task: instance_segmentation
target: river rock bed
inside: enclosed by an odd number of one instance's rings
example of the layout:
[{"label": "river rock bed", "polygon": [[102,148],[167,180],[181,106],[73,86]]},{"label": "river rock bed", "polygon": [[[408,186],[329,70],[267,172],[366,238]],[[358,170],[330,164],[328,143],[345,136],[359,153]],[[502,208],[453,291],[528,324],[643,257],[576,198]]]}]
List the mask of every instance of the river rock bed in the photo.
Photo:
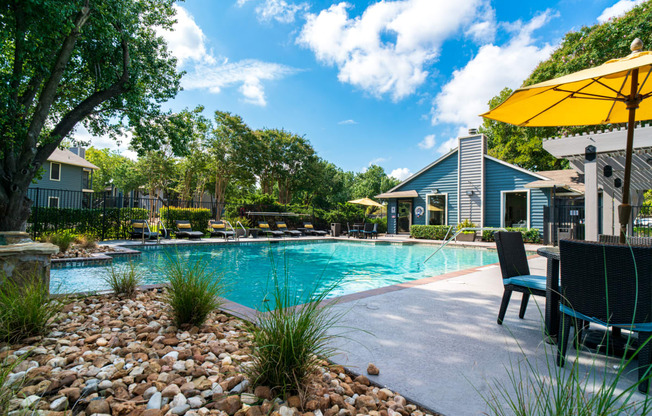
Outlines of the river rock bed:
[{"label": "river rock bed", "polygon": [[67,251],[63,252],[59,252],[50,256],[54,259],[77,258],[83,257],[84,258],[90,257],[94,254],[99,253],[115,252],[117,250],[110,246],[103,245],[90,248],[85,248],[77,244],[73,244]]},{"label": "river rock bed", "polygon": [[77,299],[67,304],[48,336],[29,339],[18,345],[4,345],[0,350],[0,359],[10,363],[22,359],[7,381],[21,387],[18,396],[11,400],[9,413],[19,415],[22,409],[36,409],[43,416],[95,415],[132,416],[184,415],[189,416],[219,415],[240,416],[351,416],[361,414],[377,416],[426,416],[425,412],[388,389],[374,387],[366,376],[351,377],[341,366],[330,366],[325,362],[303,397],[293,396],[283,400],[274,397],[269,387],[252,387],[243,372],[249,361],[251,342],[242,320],[223,313],[213,314],[202,328],[175,328],[160,290],[140,291],[134,299],[121,299],[112,295],[91,296]]}]

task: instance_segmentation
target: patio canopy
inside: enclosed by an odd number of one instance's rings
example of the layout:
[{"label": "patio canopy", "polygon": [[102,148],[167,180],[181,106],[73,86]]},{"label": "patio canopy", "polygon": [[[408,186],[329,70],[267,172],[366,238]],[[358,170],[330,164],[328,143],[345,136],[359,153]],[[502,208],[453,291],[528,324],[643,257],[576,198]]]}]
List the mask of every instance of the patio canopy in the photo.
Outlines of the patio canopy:
[{"label": "patio canopy", "polygon": [[413,190],[408,190],[410,191],[404,191],[388,192],[380,194],[375,196],[375,198],[383,199],[402,198],[411,198],[418,197],[418,195],[417,191]]}]

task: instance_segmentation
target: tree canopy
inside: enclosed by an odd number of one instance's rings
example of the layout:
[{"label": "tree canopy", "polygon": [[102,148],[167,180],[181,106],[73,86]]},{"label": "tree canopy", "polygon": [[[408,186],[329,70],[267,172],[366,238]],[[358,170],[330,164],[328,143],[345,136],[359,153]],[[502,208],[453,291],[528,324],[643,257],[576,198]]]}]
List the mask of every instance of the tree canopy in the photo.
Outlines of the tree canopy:
[{"label": "tree canopy", "polygon": [[32,179],[53,151],[81,122],[94,134],[117,134],[126,128],[137,131],[143,139],[138,145],[154,149],[157,138],[143,121],[160,116],[160,103],[175,96],[180,87],[175,58],[171,56],[162,38],[156,35],[156,28],[170,28],[174,21],[173,0],[106,0],[99,2],[84,0],[55,1],[51,0],[5,0],[0,3],[1,48],[0,81],[4,87],[0,91],[0,230],[15,230],[23,227],[29,214],[30,201],[25,196]]},{"label": "tree canopy", "polygon": [[[652,3],[648,1],[634,8],[622,17],[567,33],[560,45],[549,58],[538,65],[524,82],[524,86],[530,85],[599,65],[611,59],[620,58],[629,54],[631,42],[637,37],[642,39],[647,48],[652,48]],[[485,119],[479,131],[488,136],[489,154],[527,169],[535,170],[547,170],[567,167],[567,162],[557,160],[542,149],[542,139],[566,134],[590,131],[596,127],[579,126],[570,128],[544,128],[518,127],[491,120]],[[507,87],[489,101],[489,107],[493,109],[505,100],[513,92]]]}]

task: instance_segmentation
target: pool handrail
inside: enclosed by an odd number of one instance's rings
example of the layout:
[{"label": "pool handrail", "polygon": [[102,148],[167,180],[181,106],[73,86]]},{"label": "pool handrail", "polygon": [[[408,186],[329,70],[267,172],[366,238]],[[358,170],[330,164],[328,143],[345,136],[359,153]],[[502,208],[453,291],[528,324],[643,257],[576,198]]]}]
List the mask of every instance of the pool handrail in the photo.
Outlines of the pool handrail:
[{"label": "pool handrail", "polygon": [[233,232],[234,240],[238,240],[238,237],[235,229],[229,221],[225,219],[221,220],[226,223],[230,228]]},{"label": "pool handrail", "polygon": [[[445,238],[441,245],[428,257],[424,260],[424,264],[438,252],[454,239],[460,234],[466,231],[482,231],[486,230],[493,231],[508,231],[502,227],[463,227],[455,232],[455,234],[449,239]],[[449,229],[449,233],[452,227],[452,225]],[[448,231],[446,235],[448,237]]]},{"label": "pool handrail", "polygon": [[[242,223],[238,220],[236,224],[237,227],[238,225],[243,229],[244,233],[243,235],[246,237],[247,235],[247,230]],[[237,236],[237,232],[235,232],[236,237],[239,241],[239,237]]]}]

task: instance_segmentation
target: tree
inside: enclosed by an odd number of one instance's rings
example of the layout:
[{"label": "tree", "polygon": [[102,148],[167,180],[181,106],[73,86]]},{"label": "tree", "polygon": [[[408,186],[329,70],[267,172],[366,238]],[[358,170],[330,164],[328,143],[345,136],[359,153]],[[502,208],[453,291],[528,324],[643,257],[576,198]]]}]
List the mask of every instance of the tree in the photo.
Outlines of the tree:
[{"label": "tree", "polygon": [[[541,62],[524,82],[524,86],[530,85],[599,65],[611,59],[619,58],[629,53],[629,46],[634,38],[639,37],[648,47],[652,46],[652,8],[649,1],[636,7],[621,17],[588,27],[582,27],[579,31],[567,33],[561,44],[546,61]],[[485,120],[480,130],[489,137],[489,153],[501,159],[528,169],[537,170],[557,169],[567,167],[567,163],[563,161],[554,162],[542,147],[542,138],[560,136],[566,134],[593,131],[596,126],[583,126],[559,128],[520,128],[489,120]],[[509,96],[511,90],[505,89],[488,103],[493,109]]]},{"label": "tree", "polygon": [[162,38],[156,36],[155,27],[169,29],[174,21],[173,0],[105,0],[97,3],[86,0],[6,0],[1,3],[0,19],[2,46],[0,64],[0,80],[3,87],[0,93],[0,230],[23,230],[30,211],[31,202],[27,197],[27,189],[32,179],[50,155],[81,121],[94,134],[116,134],[124,128],[141,129],[141,137],[149,138],[142,144],[152,147],[156,138],[145,134],[148,125],[141,125],[140,121],[158,115],[160,103],[174,96],[179,89],[180,74],[176,73],[176,60],[170,55]]},{"label": "tree", "polygon": [[106,188],[113,186],[124,192],[129,192],[145,184],[144,179],[136,168],[136,162],[109,149],[96,149],[92,147],[86,150],[86,159],[90,162],[97,166],[100,169],[93,172],[93,190],[97,193],[104,192]]},{"label": "tree", "polygon": [[373,198],[374,196],[387,191],[400,183],[398,179],[388,176],[385,172],[383,168],[377,165],[371,165],[366,171],[358,173],[355,177],[353,182],[352,189],[353,198],[357,199],[366,197]]}]

